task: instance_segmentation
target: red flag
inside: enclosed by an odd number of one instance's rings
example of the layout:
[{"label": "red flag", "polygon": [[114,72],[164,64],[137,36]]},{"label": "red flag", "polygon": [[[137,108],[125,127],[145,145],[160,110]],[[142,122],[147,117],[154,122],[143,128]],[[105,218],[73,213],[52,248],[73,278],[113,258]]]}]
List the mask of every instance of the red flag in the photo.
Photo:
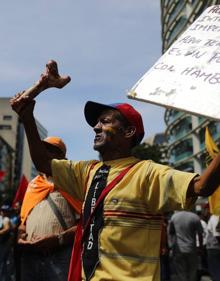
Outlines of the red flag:
[{"label": "red flag", "polygon": [[22,175],[16,194],[12,204],[12,206],[13,208],[18,201],[21,205],[28,185],[28,181],[24,175]]},{"label": "red flag", "polygon": [[1,170],[0,171],[0,182],[3,181],[3,177],[5,176],[6,172]]}]

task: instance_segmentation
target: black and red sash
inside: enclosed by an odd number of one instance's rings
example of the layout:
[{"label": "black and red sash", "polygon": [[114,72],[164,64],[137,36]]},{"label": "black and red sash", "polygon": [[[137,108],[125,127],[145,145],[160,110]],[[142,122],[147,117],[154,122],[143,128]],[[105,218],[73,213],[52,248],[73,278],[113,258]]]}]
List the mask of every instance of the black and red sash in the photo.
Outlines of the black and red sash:
[{"label": "black and red sash", "polygon": [[[87,204],[88,206],[86,209],[86,214],[87,218],[83,220],[83,216],[85,213],[81,216],[80,221],[77,228],[75,236],[74,248],[72,254],[68,279],[68,281],[82,281],[82,262],[83,260],[84,271],[86,276],[86,280],[90,280],[99,261],[98,257],[97,230],[99,233],[99,227],[102,227],[103,223],[103,214],[99,212],[103,212],[103,201],[105,197],[121,180],[126,174],[135,164],[135,163],[126,168],[114,179],[106,186],[99,189],[99,196],[95,199],[96,201],[94,207],[91,201],[92,198],[94,201],[94,186],[90,193],[90,189],[87,196],[91,199],[87,202],[87,198],[86,198],[84,210]],[[90,246],[92,246],[92,259],[90,254],[90,261],[87,256],[90,251]],[[93,223],[97,224],[96,228],[90,227]],[[102,218],[97,220],[101,214]],[[96,173],[93,179],[95,179],[97,173]],[[102,166],[97,172],[104,167]],[[104,181],[103,177],[99,178]],[[84,257],[84,253],[86,253],[86,257]],[[89,213],[89,207],[91,211]],[[86,261],[89,261],[88,265]],[[90,187],[92,187],[92,183]],[[84,267],[88,266],[88,268]],[[95,232],[92,231],[95,230]]]}]

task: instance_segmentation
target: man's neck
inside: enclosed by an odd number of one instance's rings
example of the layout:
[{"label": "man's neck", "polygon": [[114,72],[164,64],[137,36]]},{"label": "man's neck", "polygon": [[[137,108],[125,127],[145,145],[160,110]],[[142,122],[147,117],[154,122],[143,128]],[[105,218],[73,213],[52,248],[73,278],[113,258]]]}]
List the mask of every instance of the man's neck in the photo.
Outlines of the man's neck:
[{"label": "man's neck", "polygon": [[131,153],[129,152],[124,153],[120,152],[114,153],[110,153],[106,152],[108,153],[100,153],[100,159],[103,161],[108,161],[115,160],[123,158],[126,158],[131,156]]}]

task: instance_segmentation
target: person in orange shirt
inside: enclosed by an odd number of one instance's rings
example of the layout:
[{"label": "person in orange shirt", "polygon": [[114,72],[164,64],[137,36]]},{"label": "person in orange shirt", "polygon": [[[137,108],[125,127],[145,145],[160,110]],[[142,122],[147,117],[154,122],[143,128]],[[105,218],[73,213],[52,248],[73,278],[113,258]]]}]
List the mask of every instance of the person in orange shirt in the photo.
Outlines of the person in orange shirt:
[{"label": "person in orange shirt", "polygon": [[[40,173],[29,183],[21,208],[21,224],[18,233],[18,244],[21,250],[21,267],[20,271],[21,277],[21,281],[29,281],[27,280],[38,281],[61,280],[66,281],[68,273],[71,253],[78,216],[81,206],[78,202],[74,201],[71,197],[54,186],[53,179],[45,174]],[[65,159],[66,151],[66,147],[63,141],[57,137],[48,137],[42,141],[48,153],[57,159]]]}]

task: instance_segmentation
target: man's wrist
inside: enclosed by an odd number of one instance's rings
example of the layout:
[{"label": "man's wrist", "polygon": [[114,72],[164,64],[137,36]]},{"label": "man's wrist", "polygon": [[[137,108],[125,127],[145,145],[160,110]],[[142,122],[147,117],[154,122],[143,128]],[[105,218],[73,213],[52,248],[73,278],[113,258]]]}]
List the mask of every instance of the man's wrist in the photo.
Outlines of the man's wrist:
[{"label": "man's wrist", "polygon": [[30,120],[34,119],[34,117],[33,113],[31,114],[27,111],[25,107],[18,113],[20,114],[18,114],[20,119],[22,123],[30,122]]},{"label": "man's wrist", "polygon": [[64,245],[64,235],[65,234],[61,233],[57,235],[58,242],[60,246]]}]

